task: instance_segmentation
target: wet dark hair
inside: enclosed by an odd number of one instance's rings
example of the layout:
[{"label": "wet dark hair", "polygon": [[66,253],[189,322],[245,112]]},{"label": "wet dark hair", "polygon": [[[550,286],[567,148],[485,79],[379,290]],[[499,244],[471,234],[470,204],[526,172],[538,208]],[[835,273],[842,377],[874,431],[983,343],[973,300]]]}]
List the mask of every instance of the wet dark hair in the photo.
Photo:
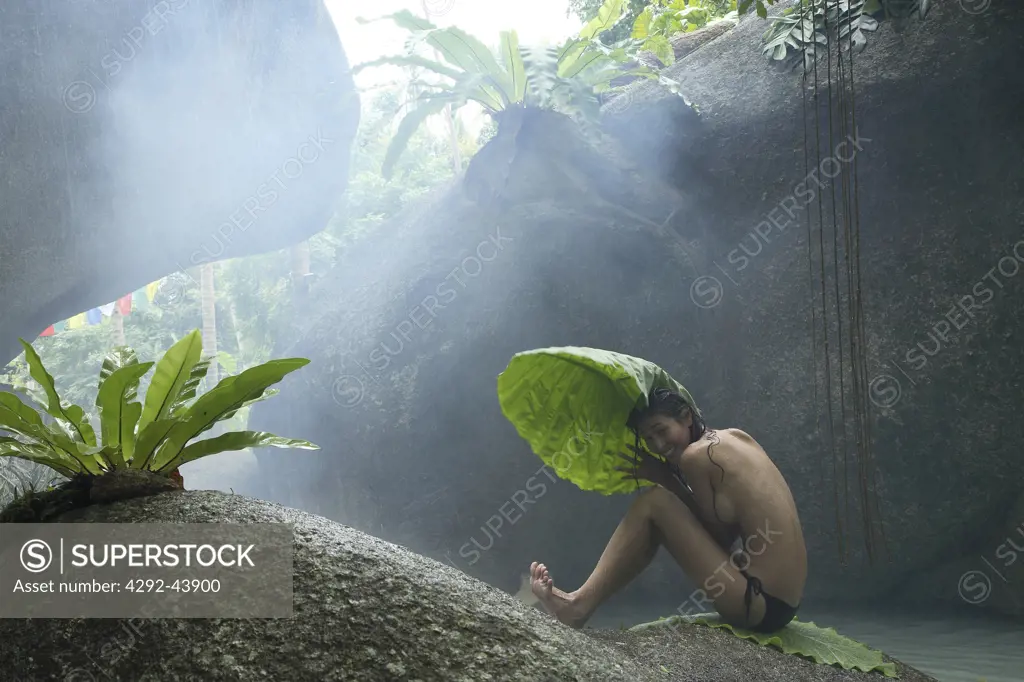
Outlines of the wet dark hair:
[{"label": "wet dark hair", "polygon": [[686,400],[680,393],[667,388],[656,388],[651,391],[648,397],[648,403],[646,407],[634,409],[627,420],[627,427],[633,431],[637,438],[637,443],[639,447],[640,435],[639,428],[644,420],[656,415],[662,415],[682,421],[689,415],[693,416],[692,424],[690,429],[691,441],[695,441],[704,435],[706,428],[701,416]]},{"label": "wet dark hair", "polygon": [[[667,388],[655,388],[648,394],[648,406],[635,408],[630,414],[627,420],[627,427],[633,431],[635,436],[635,445],[638,451],[641,446],[640,426],[645,419],[657,415],[662,415],[682,421],[688,416],[693,416],[690,428],[691,442],[695,442],[703,436],[707,429],[702,417],[696,409],[679,393]],[[689,489],[685,479],[677,466],[669,462],[669,467],[678,480]],[[639,482],[634,473],[634,477],[639,491]]]}]

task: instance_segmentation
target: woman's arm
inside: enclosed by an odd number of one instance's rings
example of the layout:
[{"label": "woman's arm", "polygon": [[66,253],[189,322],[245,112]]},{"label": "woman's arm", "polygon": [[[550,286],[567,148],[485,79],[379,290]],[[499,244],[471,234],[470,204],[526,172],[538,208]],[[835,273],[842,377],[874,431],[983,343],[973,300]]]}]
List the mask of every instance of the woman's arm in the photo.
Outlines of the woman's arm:
[{"label": "woman's arm", "polygon": [[732,552],[732,547],[739,535],[737,528],[732,528],[722,523],[709,523],[701,513],[694,492],[682,478],[670,470],[664,481],[660,484],[674,494],[687,505],[716,542],[727,553]]},{"label": "woman's arm", "polygon": [[633,452],[632,456],[623,453],[619,455],[631,466],[614,467],[619,471],[636,478],[640,478],[657,484],[675,495],[686,505],[714,539],[728,553],[738,533],[723,524],[709,522],[705,514],[701,513],[694,491],[687,483],[678,467],[652,456],[644,450],[629,446]]}]

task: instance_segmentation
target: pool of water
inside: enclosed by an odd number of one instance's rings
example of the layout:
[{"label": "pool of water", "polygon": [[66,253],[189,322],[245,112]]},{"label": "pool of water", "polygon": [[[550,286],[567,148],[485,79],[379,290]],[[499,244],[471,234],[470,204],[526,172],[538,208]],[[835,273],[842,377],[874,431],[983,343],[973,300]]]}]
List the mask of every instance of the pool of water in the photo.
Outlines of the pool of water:
[{"label": "pool of water", "polygon": [[800,614],[803,619],[833,627],[839,632],[880,650],[932,676],[941,682],[1024,682],[1024,622],[950,615],[866,612],[812,612]]},{"label": "pool of water", "polygon": [[[1024,682],[1024,622],[1019,621],[943,613],[884,612],[880,610],[855,611],[847,609],[817,610],[809,608],[800,610],[799,618],[824,627],[833,627],[839,632],[887,654],[943,682]],[[656,619],[660,615],[668,615],[651,606],[640,610],[624,608],[620,601],[618,607],[598,612],[588,625],[595,627],[621,627]]]}]

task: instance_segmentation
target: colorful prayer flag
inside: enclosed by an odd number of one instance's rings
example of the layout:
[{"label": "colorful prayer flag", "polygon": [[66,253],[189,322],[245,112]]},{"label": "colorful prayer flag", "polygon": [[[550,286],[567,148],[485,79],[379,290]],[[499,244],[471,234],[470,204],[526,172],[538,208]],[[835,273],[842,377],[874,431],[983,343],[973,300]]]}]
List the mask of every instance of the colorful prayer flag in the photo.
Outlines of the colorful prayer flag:
[{"label": "colorful prayer flag", "polygon": [[86,321],[88,325],[95,325],[99,324],[102,320],[102,314],[99,308],[93,308],[86,312]]},{"label": "colorful prayer flag", "polygon": [[76,315],[69,319],[67,325],[69,329],[75,329],[86,325],[86,317],[84,313],[80,313]]},{"label": "colorful prayer flag", "polygon": [[145,288],[141,288],[134,292],[132,301],[134,309],[139,312],[142,312],[153,309],[153,306],[149,299]]},{"label": "colorful prayer flag", "polygon": [[159,287],[159,281],[148,284],[145,288],[146,299],[150,302],[152,302],[156,294]]},{"label": "colorful prayer flag", "polygon": [[131,312],[132,306],[132,298],[133,300],[132,292],[120,298],[117,302],[117,308],[122,316],[127,316]]},{"label": "colorful prayer flag", "polygon": [[111,302],[98,307],[103,316],[110,316],[113,314],[115,303]]},{"label": "colorful prayer flag", "polygon": [[62,321],[56,322],[52,325],[54,329],[55,333],[64,331],[66,329],[67,321],[63,319]]},{"label": "colorful prayer flag", "polygon": [[51,325],[38,336],[43,337],[52,336],[55,332],[54,327],[55,326]]}]

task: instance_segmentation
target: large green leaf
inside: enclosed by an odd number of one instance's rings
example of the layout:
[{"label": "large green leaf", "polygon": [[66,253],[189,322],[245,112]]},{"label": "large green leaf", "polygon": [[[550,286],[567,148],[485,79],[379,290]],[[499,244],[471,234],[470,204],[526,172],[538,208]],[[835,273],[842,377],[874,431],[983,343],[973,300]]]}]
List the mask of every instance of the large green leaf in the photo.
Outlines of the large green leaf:
[{"label": "large green leaf", "polygon": [[0,441],[0,457],[6,456],[19,458],[32,462],[50,467],[62,475],[70,478],[82,470],[78,462],[60,456],[55,452],[39,445],[20,442],[14,439],[3,437]]},{"label": "large green leaf", "polygon": [[584,490],[595,490],[605,494],[635,492],[636,483],[623,477],[616,469],[622,463],[616,456],[635,444],[635,435],[626,424],[632,409],[646,405],[652,388],[667,387],[679,392],[693,409],[698,409],[687,390],[663,369],[648,361],[616,352],[584,347],[555,347],[521,352],[515,355],[497,381],[499,403],[503,413],[542,461],[553,468],[559,477],[571,481]]},{"label": "large green leaf", "polygon": [[177,456],[190,440],[230,413],[237,411],[244,403],[260,396],[269,386],[278,382],[288,374],[308,364],[310,360],[301,358],[273,360],[246,370],[239,375],[227,378],[197,400],[172,427],[147,467],[152,470],[160,470]]},{"label": "large green leaf", "polygon": [[[136,391],[140,379],[153,366],[153,362],[141,363],[136,362],[114,370],[101,380],[96,402],[99,410],[102,444],[113,449],[110,459],[114,467],[123,467],[131,457],[131,452],[120,453],[124,436],[134,441],[136,421],[141,415],[141,404],[130,402],[130,396]],[[138,409],[129,408],[134,404]]]},{"label": "large green leaf", "polygon": [[820,664],[837,666],[847,670],[866,672],[877,671],[890,678],[898,677],[895,664],[884,661],[882,654],[853,639],[840,635],[834,628],[821,628],[813,623],[795,620],[774,633],[759,633],[735,627],[723,621],[718,614],[709,613],[683,616],[675,616],[635,626],[630,631],[639,631],[684,625],[703,625],[727,630],[737,636],[754,641],[763,646],[772,646],[788,654],[793,654],[809,658]]},{"label": "large green leaf", "polygon": [[179,419],[162,419],[149,423],[144,427],[140,427],[136,437],[134,453],[129,460],[127,453],[125,458],[131,468],[138,469],[146,468],[158,448],[163,445],[172,427],[179,423]]},{"label": "large green leaf", "polygon": [[521,104],[524,100],[526,89],[526,78],[525,69],[519,49],[518,35],[514,30],[502,32],[500,50],[504,63],[504,67],[510,79],[511,87],[508,95],[511,102]]},{"label": "large green leaf", "polygon": [[[558,75],[562,75],[573,69],[575,64],[588,49],[590,45],[588,41],[577,38],[571,38],[558,48],[556,54],[556,67],[555,71]],[[524,55],[528,53],[532,53],[535,49],[542,50],[546,50],[549,48],[541,47],[536,48],[530,47],[524,51]]]},{"label": "large green leaf", "polygon": [[202,340],[199,330],[194,330],[182,338],[171,347],[157,363],[154,374],[146,394],[144,407],[138,425],[140,433],[149,424],[169,417],[182,389],[188,380],[195,364],[199,361],[202,348]]},{"label": "large green leaf", "polygon": [[23,402],[17,395],[7,392],[0,392],[0,429],[19,435],[28,440],[29,444],[36,445],[49,450],[58,458],[66,458],[75,462],[77,467],[82,470],[99,470],[93,461],[79,451],[79,444],[72,440],[64,431],[60,422],[49,425],[44,423],[39,412]]},{"label": "large green leaf", "polygon": [[15,394],[6,391],[0,393],[0,428],[27,436],[34,425],[44,429],[45,425],[38,411],[25,403]]},{"label": "large green leaf", "polygon": [[407,10],[402,10],[381,19],[391,19],[400,27],[406,29],[438,51],[444,60],[463,71],[482,75],[492,80],[494,87],[506,94],[512,90],[508,76],[501,70],[491,50],[478,39],[455,27],[440,28]]},{"label": "large green leaf", "polygon": [[494,94],[494,89],[488,86],[488,79],[478,74],[466,73],[448,89],[423,92],[419,97],[420,100],[443,98],[451,102],[453,108],[461,107],[468,99],[477,102],[490,114],[494,114],[505,109],[511,103],[503,92],[500,97]]},{"label": "large green leaf", "polygon": [[386,179],[390,179],[395,165],[407,146],[410,139],[415,132],[429,116],[440,113],[447,104],[457,101],[454,95],[442,95],[431,99],[421,99],[417,107],[405,116],[400,123],[388,147],[382,167],[382,174]]},{"label": "large green leaf", "polygon": [[237,371],[238,361],[233,355],[222,350],[217,352],[216,359],[217,363],[223,368],[226,373],[231,374],[235,374]]},{"label": "large green leaf", "polygon": [[613,60],[607,55],[596,49],[585,49],[572,59],[560,59],[558,63],[558,76],[565,78],[573,78],[582,72],[604,62],[612,62]]},{"label": "large green leaf", "polygon": [[639,14],[632,27],[631,38],[640,40],[644,40],[651,34],[652,26],[652,16],[650,6],[648,6]]},{"label": "large green leaf", "polygon": [[[100,369],[99,384],[100,388],[103,383],[112,373],[120,368],[138,364],[139,360],[137,354],[132,348],[125,346],[114,347],[104,358]],[[133,392],[128,395],[128,399],[132,400],[135,396]]]},{"label": "large green leaf", "polygon": [[230,419],[240,410],[253,404],[267,399],[279,393],[279,389],[267,389],[255,397],[248,399],[241,403],[237,409],[231,410],[225,413],[223,417],[218,421],[226,421]]},{"label": "large green leaf", "polygon": [[579,37],[584,40],[589,41],[596,38],[603,32],[612,28],[621,18],[626,0],[606,0],[604,4],[599,9],[597,14],[580,32]]},{"label": "large green leaf", "polygon": [[76,440],[65,432],[63,425],[59,420],[42,428],[35,426],[32,430],[41,438],[46,439],[53,449],[75,460],[81,465],[82,469],[88,473],[97,475],[103,472],[103,461],[96,458],[90,451],[94,450],[97,446],[90,446],[80,441]]},{"label": "large green leaf", "polygon": [[646,45],[647,49],[651,52],[666,66],[671,66],[674,62],[674,50],[668,38],[662,35],[651,36]]},{"label": "large green leaf", "polygon": [[227,451],[235,451],[253,447],[268,447],[307,449],[318,449],[320,447],[305,440],[291,439],[277,436],[266,432],[244,431],[226,433],[216,437],[199,441],[186,447],[172,460],[164,465],[162,469],[168,471],[172,471],[184,464],[206,456]]},{"label": "large green leaf", "polygon": [[120,421],[122,429],[120,436],[120,461],[118,466],[125,466],[133,460],[135,454],[136,432],[135,428],[142,414],[142,406],[140,402],[133,401],[125,403],[122,409],[122,417]]},{"label": "large green leaf", "polygon": [[169,411],[169,416],[173,417],[176,416],[188,407],[188,403],[197,396],[201,383],[206,376],[214,358],[207,358],[199,361],[192,367],[188,377],[180,389]]},{"label": "large green leaf", "polygon": [[20,339],[30,371],[30,375],[43,389],[47,398],[46,411],[56,419],[66,422],[79,441],[93,447],[96,443],[95,434],[82,408],[76,405],[71,405],[67,408],[63,407],[59,396],[56,390],[53,378],[46,370],[39,356],[31,345],[23,339]]}]

